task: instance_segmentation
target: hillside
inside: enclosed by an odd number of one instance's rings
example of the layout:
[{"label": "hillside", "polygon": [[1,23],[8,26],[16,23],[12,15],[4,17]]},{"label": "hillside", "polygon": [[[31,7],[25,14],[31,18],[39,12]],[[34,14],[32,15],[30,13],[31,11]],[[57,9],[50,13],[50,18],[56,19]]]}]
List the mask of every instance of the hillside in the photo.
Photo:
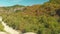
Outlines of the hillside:
[{"label": "hillside", "polygon": [[[57,1],[59,2],[59,0],[53,0],[49,0],[51,1],[44,3],[43,5],[39,5],[25,6],[21,6],[17,5],[9,7],[0,7],[0,14],[3,18],[3,22],[4,20],[8,25],[14,29],[21,31],[22,33],[27,32],[36,32],[38,34],[59,34],[60,32],[60,4],[58,3],[57,5]],[[54,3],[55,1],[56,3]],[[5,14],[5,12],[6,12],[6,13]]]},{"label": "hillside", "polygon": [[0,7],[0,12],[3,13],[8,13],[15,12],[17,10],[21,10],[21,12],[24,8],[24,6],[18,5],[13,5],[15,6],[4,7]]}]

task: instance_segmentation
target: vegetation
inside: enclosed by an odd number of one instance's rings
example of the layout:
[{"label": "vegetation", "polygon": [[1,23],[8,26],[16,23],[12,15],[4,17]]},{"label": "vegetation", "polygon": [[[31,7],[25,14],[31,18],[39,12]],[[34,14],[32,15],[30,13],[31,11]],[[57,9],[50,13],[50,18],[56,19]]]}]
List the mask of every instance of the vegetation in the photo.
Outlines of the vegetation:
[{"label": "vegetation", "polygon": [[59,4],[60,4],[60,1],[58,0],[49,0],[50,3]]},{"label": "vegetation", "polygon": [[0,31],[4,31],[4,27],[1,23],[0,21]]},{"label": "vegetation", "polygon": [[[5,12],[2,12],[0,14],[3,17],[3,21],[5,21],[7,23],[7,25],[9,25],[11,27],[17,30],[19,30],[24,33],[24,32],[36,32],[37,34],[59,34],[60,33],[60,3],[59,3],[59,0],[50,0],[49,2],[44,3],[43,5],[33,5],[33,6],[27,6],[26,8],[25,6],[18,6],[16,5],[16,7],[14,6],[14,7],[9,7],[7,8],[7,7],[3,7],[3,9],[1,10],[6,9],[4,10]],[[20,9],[18,10],[18,8],[24,7],[21,11]],[[16,11],[13,10],[16,8]],[[16,7],[18,7],[17,9]],[[58,3],[57,2],[58,2]],[[12,9],[12,10],[11,10]],[[6,12],[7,11],[7,12]]]}]

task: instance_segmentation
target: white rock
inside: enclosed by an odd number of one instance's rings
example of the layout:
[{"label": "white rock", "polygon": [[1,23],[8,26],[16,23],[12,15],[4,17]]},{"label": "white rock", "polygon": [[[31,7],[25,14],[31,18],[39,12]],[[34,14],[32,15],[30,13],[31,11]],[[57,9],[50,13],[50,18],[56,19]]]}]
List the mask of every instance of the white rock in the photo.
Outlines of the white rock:
[{"label": "white rock", "polygon": [[8,34],[5,32],[0,32],[0,34]]},{"label": "white rock", "polygon": [[32,32],[26,32],[28,33],[23,33],[26,34],[37,34]]}]

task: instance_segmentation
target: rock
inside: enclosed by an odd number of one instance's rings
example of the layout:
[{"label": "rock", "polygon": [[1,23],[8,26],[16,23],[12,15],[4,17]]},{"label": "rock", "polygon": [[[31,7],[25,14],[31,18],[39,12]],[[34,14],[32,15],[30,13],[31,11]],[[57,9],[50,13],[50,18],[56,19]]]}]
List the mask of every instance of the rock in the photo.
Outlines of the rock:
[{"label": "rock", "polygon": [[8,34],[5,32],[0,32],[0,34]]},{"label": "rock", "polygon": [[26,34],[37,34],[32,32],[26,32],[28,33],[23,33]]}]

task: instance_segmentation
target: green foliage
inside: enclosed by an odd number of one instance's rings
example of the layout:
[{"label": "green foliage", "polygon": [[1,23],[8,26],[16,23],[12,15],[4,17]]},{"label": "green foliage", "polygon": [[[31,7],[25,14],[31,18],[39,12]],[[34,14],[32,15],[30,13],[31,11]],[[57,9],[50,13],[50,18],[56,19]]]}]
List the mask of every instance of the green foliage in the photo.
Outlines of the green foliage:
[{"label": "green foliage", "polygon": [[49,0],[50,3],[60,4],[60,0]]},{"label": "green foliage", "polygon": [[0,21],[0,31],[4,31],[4,27],[1,23]]},{"label": "green foliage", "polygon": [[[22,32],[36,32],[38,34],[59,34],[60,32],[60,16],[58,16],[58,12],[60,15],[59,11],[60,12],[59,8],[60,10],[59,0],[50,0],[49,2],[51,3],[48,3],[48,2],[42,5],[36,5],[24,7],[26,8],[22,11],[18,10],[14,11],[16,12],[12,12],[14,10],[12,10],[10,14],[9,12],[7,13],[2,12],[4,13],[0,13],[0,14],[3,18],[3,22],[4,20],[7,24],[8,25],[13,28],[17,30],[20,30]],[[14,6],[13,9],[17,7],[20,7],[18,5],[16,6]],[[8,8],[11,9],[9,6]],[[9,10],[7,8],[5,9]],[[58,1],[58,5],[57,3]],[[55,3],[56,3],[56,4],[55,5]],[[57,11],[56,12],[56,10],[57,10]],[[56,13],[57,13],[57,14],[56,15]]]}]

